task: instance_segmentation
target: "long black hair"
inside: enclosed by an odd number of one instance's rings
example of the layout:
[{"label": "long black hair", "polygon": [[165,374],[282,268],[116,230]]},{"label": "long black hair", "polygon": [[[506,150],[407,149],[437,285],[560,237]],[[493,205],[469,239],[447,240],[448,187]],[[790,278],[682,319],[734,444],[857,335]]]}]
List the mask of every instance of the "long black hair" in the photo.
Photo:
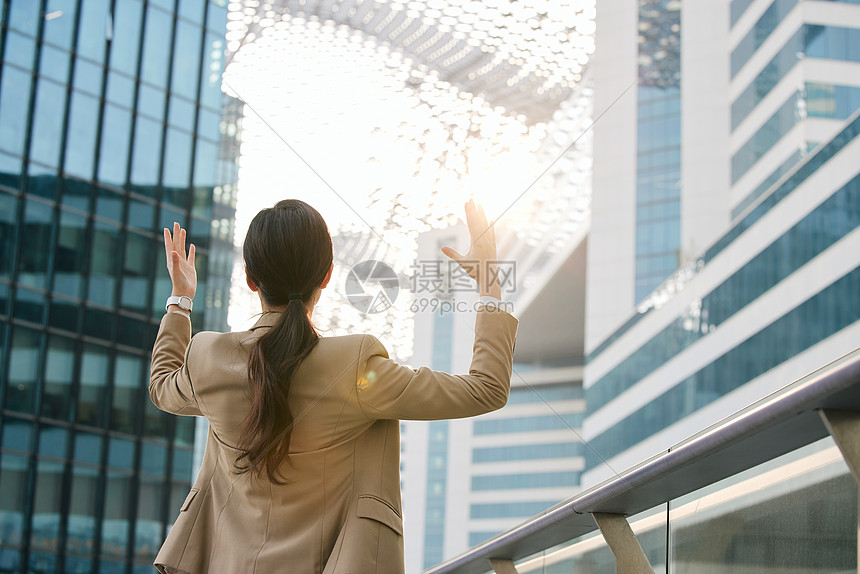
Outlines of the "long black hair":
[{"label": "long black hair", "polygon": [[319,335],[310,319],[306,305],[325,280],[333,261],[332,241],[324,220],[314,208],[299,200],[282,200],[273,207],[262,210],[252,219],[243,247],[243,256],[248,277],[259,289],[263,299],[270,308],[285,308],[276,323],[253,344],[248,363],[251,407],[244,421],[238,447],[243,453],[237,458],[236,467],[239,472],[252,472],[259,477],[264,475],[273,483],[284,484],[280,466],[288,457],[293,417],[288,404],[288,397],[291,380],[300,363],[318,342]]}]

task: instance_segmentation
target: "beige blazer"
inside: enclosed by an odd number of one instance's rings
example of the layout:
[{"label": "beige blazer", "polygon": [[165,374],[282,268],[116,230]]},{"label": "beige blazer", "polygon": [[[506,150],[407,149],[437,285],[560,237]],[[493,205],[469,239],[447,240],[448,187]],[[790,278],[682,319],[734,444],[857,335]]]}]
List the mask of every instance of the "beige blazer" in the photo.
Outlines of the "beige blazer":
[{"label": "beige blazer", "polygon": [[426,420],[468,417],[502,408],[508,399],[517,320],[504,312],[483,307],[477,312],[475,341],[469,374],[453,375],[422,368],[414,370],[390,360],[383,345],[370,334],[322,338],[297,370],[288,396],[294,420],[289,461],[282,469],[290,484],[281,486],[234,471],[240,427],[249,407],[247,365],[250,345],[276,321],[277,313],[263,314],[250,331],[231,333],[200,332],[192,338],[188,319],[172,312],[163,317],[152,355],[150,397],[158,408],[178,415],[207,417],[210,427],[201,470],[154,562],[160,573],[253,573],[394,574],[404,571],[399,464],[399,419]]}]

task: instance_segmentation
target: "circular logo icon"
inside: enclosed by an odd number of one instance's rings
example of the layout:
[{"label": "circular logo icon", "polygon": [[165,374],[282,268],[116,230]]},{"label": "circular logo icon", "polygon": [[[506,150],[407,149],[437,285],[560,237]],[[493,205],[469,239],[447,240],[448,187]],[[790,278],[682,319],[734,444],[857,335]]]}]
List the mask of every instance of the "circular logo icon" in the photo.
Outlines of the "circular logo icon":
[{"label": "circular logo icon", "polygon": [[346,295],[351,305],[361,312],[371,314],[383,312],[392,306],[399,292],[399,280],[394,270],[384,262],[376,260],[367,260],[354,265],[348,273],[345,284]]}]

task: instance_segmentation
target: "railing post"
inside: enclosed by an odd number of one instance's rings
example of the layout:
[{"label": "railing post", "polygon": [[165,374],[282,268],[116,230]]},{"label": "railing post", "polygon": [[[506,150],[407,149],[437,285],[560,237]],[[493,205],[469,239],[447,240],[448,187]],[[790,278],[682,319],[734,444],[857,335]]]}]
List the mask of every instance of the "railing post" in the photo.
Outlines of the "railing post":
[{"label": "railing post", "polygon": [[[819,412],[824,423],[840,450],[856,483],[860,486],[860,413],[852,411],[843,411],[826,409]],[[858,508],[857,538],[858,542],[858,561],[857,570],[860,574],[860,508]],[[858,498],[860,498],[860,489],[858,489]]]},{"label": "railing post", "polygon": [[608,545],[615,556],[617,574],[653,574],[653,570],[643,550],[624,515],[605,513],[591,513]]},{"label": "railing post", "polygon": [[489,558],[490,562],[496,574],[518,574],[514,564],[511,560],[503,559]]}]

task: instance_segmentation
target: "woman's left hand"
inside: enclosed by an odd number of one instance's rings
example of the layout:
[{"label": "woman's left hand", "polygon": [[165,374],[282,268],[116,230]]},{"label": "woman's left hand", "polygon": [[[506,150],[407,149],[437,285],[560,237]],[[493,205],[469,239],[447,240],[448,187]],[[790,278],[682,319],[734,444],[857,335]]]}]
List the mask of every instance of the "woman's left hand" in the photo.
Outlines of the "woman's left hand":
[{"label": "woman's left hand", "polygon": [[174,223],[174,227],[172,237],[169,228],[164,228],[164,240],[168,270],[173,286],[171,295],[178,296],[186,296],[193,299],[196,292],[197,280],[197,273],[194,265],[195,259],[195,246],[191,244],[186,255],[185,243],[186,239],[186,230],[181,228],[179,223]]}]

